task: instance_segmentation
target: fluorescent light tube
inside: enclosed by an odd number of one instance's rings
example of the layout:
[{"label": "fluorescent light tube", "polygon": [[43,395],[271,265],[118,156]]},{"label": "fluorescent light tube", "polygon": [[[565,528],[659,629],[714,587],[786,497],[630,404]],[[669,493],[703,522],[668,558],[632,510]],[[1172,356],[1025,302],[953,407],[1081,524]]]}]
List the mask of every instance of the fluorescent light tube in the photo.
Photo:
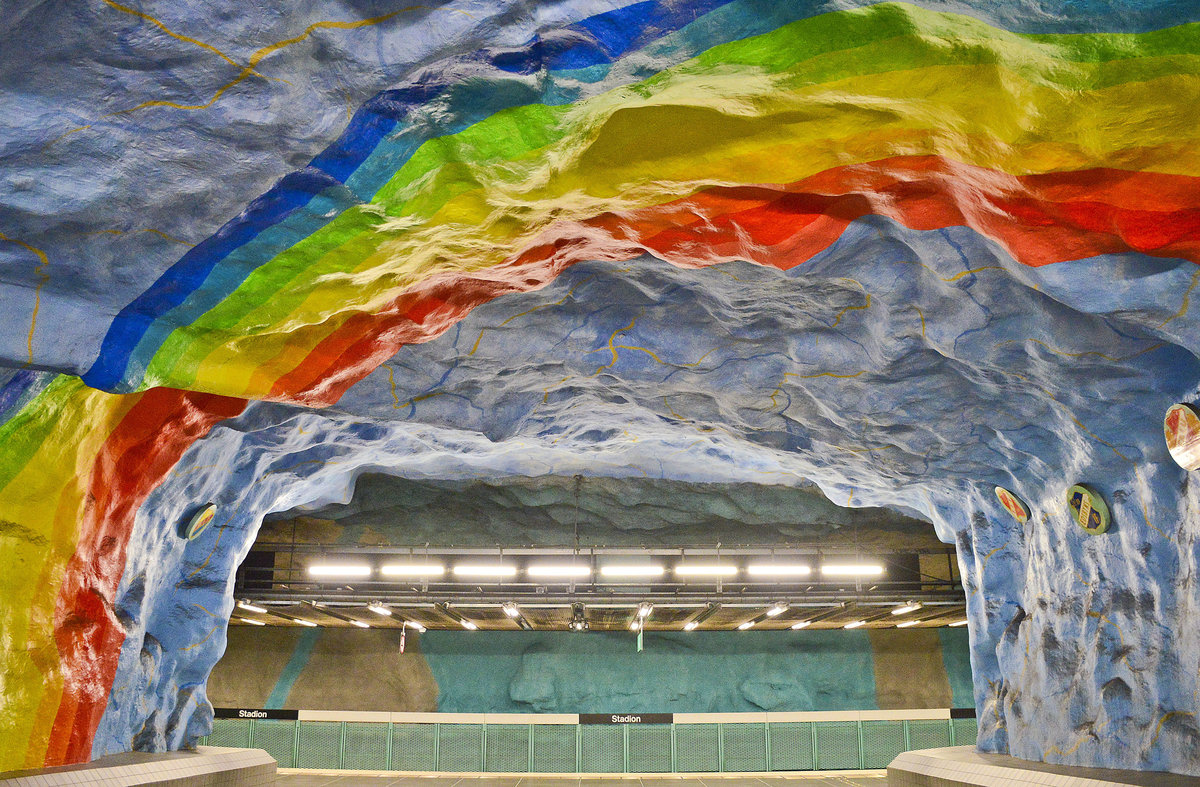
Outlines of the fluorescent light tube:
[{"label": "fluorescent light tube", "polygon": [[922,621],[916,620],[911,620],[903,622],[897,624],[897,628],[904,628],[913,626],[917,624]]},{"label": "fluorescent light tube", "polygon": [[654,608],[653,605],[647,602],[644,602],[638,605],[637,615],[639,619],[647,618],[652,612]]},{"label": "fluorescent light tube", "polygon": [[245,623],[257,626],[264,626],[267,624],[265,622],[243,617],[237,617],[235,619]]},{"label": "fluorescent light tube", "polygon": [[414,629],[420,633],[424,633],[427,629],[425,626],[415,621],[407,621],[407,626]]},{"label": "fluorescent light tube", "polygon": [[591,576],[592,570],[588,565],[556,564],[533,564],[527,567],[527,574],[532,577],[563,578],[579,578]]},{"label": "fluorescent light tube", "polygon": [[747,573],[753,576],[808,576],[811,572],[811,567],[807,565],[796,564],[755,563],[747,566]]},{"label": "fluorescent light tube", "polygon": [[370,565],[354,564],[315,564],[308,567],[308,572],[310,576],[333,577],[365,577],[371,575],[371,569]]},{"label": "fluorescent light tube", "polygon": [[422,577],[429,576],[442,576],[445,572],[444,565],[433,563],[404,563],[402,564],[386,564],[381,567],[381,573],[386,576]]},{"label": "fluorescent light tube", "polygon": [[515,603],[508,602],[501,605],[503,613],[510,618],[517,618],[520,613],[518,608]]},{"label": "fluorescent light tube", "polygon": [[685,631],[691,631],[697,628],[699,624],[695,621],[691,621],[687,623],[683,627]]},{"label": "fluorescent light tube", "polygon": [[261,614],[267,614],[267,609],[250,603],[245,601],[237,601],[237,607],[244,610]]},{"label": "fluorescent light tube", "polygon": [[891,610],[891,615],[899,615],[906,614],[910,612],[916,611],[922,608],[922,603],[911,603],[911,602]]},{"label": "fluorescent light tube", "polygon": [[678,576],[734,576],[739,572],[736,566],[725,564],[686,564],[675,566],[674,573]]},{"label": "fluorescent light tube", "polygon": [[954,622],[947,624],[951,627],[956,627],[963,626],[967,625],[968,621],[966,620],[963,620]]},{"label": "fluorescent light tube", "polygon": [[516,566],[500,564],[458,564],[452,570],[455,576],[466,576],[508,578],[516,575],[517,571]]},{"label": "fluorescent light tube", "polygon": [[866,621],[862,620],[850,622],[843,626],[844,629],[854,629],[859,627],[864,626]]},{"label": "fluorescent light tube", "polygon": [[803,621],[799,621],[793,624],[791,627],[792,630],[799,630],[807,627],[810,625],[810,621],[805,620]]},{"label": "fluorescent light tube", "polygon": [[601,566],[600,571],[601,575],[607,577],[659,577],[665,573],[664,566],[656,564],[631,564],[625,565],[616,564]]},{"label": "fluorescent light tube", "polygon": [[299,618],[293,618],[292,620],[296,623],[303,626],[308,627],[316,627],[319,625],[317,623],[307,620]]},{"label": "fluorescent light tube", "polygon": [[738,628],[740,630],[747,630],[751,628],[755,625],[754,621],[746,621],[739,625]]},{"label": "fluorescent light tube", "polygon": [[821,566],[821,573],[826,576],[877,576],[884,573],[884,566],[876,564],[835,564]]},{"label": "fluorescent light tube", "polygon": [[370,628],[370,625],[362,621],[353,619],[349,621],[352,625],[362,628],[367,629],[365,628]]},{"label": "fluorescent light tube", "polygon": [[788,605],[781,603],[776,603],[768,609],[765,613],[767,617],[775,617],[781,614],[788,609]]},{"label": "fluorescent light tube", "polygon": [[461,625],[466,629],[474,631],[478,629],[478,625],[472,621],[468,620],[464,618],[465,619],[460,620]]}]

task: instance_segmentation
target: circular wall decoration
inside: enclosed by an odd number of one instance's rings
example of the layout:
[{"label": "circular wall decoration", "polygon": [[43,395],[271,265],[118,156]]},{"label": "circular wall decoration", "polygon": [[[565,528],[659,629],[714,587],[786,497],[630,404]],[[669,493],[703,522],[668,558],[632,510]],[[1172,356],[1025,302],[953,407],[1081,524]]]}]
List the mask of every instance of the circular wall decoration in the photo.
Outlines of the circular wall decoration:
[{"label": "circular wall decoration", "polygon": [[1187,470],[1191,471],[1200,469],[1200,412],[1190,404],[1176,403],[1169,408],[1164,418],[1164,435],[1168,449],[1174,461]]},{"label": "circular wall decoration", "polygon": [[216,511],[216,506],[212,502],[203,506],[198,510],[187,520],[183,524],[180,530],[180,536],[190,541],[198,537],[209,525],[215,517]]},{"label": "circular wall decoration", "polygon": [[1028,510],[1024,503],[1012,492],[1000,486],[995,486],[995,492],[996,496],[1004,507],[1014,518],[1019,523],[1023,524],[1028,521],[1029,514]]},{"label": "circular wall decoration", "polygon": [[1100,494],[1084,485],[1076,484],[1067,491],[1067,504],[1076,522],[1088,533],[1092,535],[1104,534],[1108,530],[1110,523],[1110,514],[1107,505]]}]

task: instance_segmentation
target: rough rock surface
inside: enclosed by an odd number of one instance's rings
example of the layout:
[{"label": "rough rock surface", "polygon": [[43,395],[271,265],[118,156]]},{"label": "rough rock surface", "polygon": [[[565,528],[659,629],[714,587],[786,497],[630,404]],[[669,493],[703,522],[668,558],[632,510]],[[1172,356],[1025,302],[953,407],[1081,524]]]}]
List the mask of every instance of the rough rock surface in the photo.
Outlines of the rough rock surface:
[{"label": "rough rock surface", "polygon": [[[957,547],[967,591],[981,748],[1037,760],[1200,774],[1197,492],[1161,443],[1165,407],[1199,397],[1200,162],[1194,120],[1200,85],[1200,8],[1168,2],[1007,3],[978,9],[955,3],[566,2],[554,5],[469,2],[414,8],[312,1],[280,10],[271,4],[20,3],[0,19],[0,420],[0,706],[0,769],[75,761],[133,746],[153,750],[190,744],[212,719],[204,682],[224,647],[232,575],[266,514],[348,501],[363,473],[442,483],[552,475],[663,479],[710,488],[717,509],[746,483],[818,488],[835,504],[920,515]],[[1090,482],[1112,506],[1113,531],[1088,537],[1064,511],[1064,488]],[[178,539],[178,524],[208,500],[219,504],[219,520],[195,542]],[[995,501],[994,484],[1015,490],[1034,513],[1021,527]]]},{"label": "rough rock surface", "polygon": [[269,515],[259,532],[259,540],[276,542],[436,544],[467,546],[511,545],[568,546],[576,544],[600,546],[750,544],[767,545],[809,543],[867,548],[890,547],[910,550],[919,545],[941,547],[928,523],[885,509],[852,509],[835,505],[814,488],[746,483],[691,483],[643,477],[548,476],[507,478],[502,481],[417,481],[397,476],[369,474],[358,477],[351,501],[307,512],[296,510]]}]

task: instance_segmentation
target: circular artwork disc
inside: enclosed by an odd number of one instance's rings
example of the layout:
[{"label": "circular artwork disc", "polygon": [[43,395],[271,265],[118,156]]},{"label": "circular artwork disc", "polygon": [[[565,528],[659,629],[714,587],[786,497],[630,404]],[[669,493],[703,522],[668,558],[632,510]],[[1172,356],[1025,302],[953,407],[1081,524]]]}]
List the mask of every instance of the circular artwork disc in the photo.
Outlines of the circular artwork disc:
[{"label": "circular artwork disc", "polygon": [[1028,510],[1024,503],[1012,492],[1000,486],[995,486],[995,492],[996,496],[1004,507],[1019,523],[1023,524],[1028,521],[1029,514]]},{"label": "circular artwork disc", "polygon": [[194,540],[207,528],[214,518],[216,513],[216,508],[215,504],[209,503],[198,510],[185,522],[181,530],[181,536],[189,540]]},{"label": "circular artwork disc", "polygon": [[1191,404],[1176,403],[1169,408],[1164,419],[1164,435],[1168,449],[1173,459],[1184,469],[1191,471],[1200,469],[1200,415]]},{"label": "circular artwork disc", "polygon": [[1104,534],[1108,530],[1110,523],[1110,514],[1106,503],[1098,493],[1086,486],[1077,484],[1071,487],[1067,492],[1067,503],[1074,520],[1083,530],[1092,535]]}]

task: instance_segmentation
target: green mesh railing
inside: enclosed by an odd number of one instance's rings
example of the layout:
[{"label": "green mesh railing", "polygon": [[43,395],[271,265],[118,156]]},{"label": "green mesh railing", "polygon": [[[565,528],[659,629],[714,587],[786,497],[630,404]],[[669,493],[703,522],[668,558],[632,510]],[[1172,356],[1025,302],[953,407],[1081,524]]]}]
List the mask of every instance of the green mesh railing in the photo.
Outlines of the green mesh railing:
[{"label": "green mesh railing", "polygon": [[205,745],[264,749],[284,768],[395,771],[514,773],[614,773],[745,772],[882,769],[902,751],[976,743],[976,719],[952,719],[595,725],[361,722],[216,719],[212,734],[201,741]]}]

